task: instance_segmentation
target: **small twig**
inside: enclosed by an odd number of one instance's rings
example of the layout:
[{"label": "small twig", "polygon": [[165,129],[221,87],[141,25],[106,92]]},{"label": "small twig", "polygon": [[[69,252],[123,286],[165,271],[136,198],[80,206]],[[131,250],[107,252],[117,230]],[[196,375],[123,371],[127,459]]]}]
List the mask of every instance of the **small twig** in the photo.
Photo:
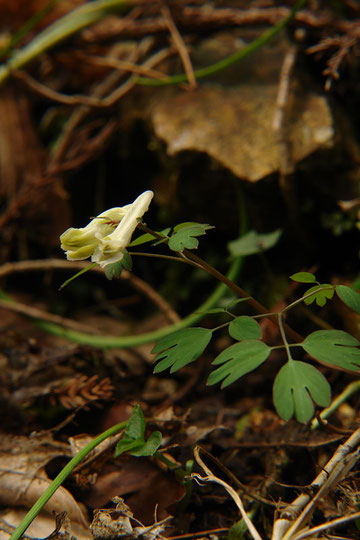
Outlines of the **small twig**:
[{"label": "small twig", "polygon": [[[76,128],[90,112],[91,108],[87,106],[81,106],[74,111],[66,123],[63,130],[52,151],[48,166],[49,173],[63,161],[67,150],[70,145],[72,136]],[[102,82],[97,85],[93,91],[93,96],[100,100],[107,107],[111,106],[132,89],[135,85],[136,77],[132,76],[122,85],[117,88],[105,98],[104,97],[119,80],[121,73],[116,69],[111,73]],[[165,49],[156,53],[145,61],[141,66],[146,69],[155,67],[171,54],[173,54],[173,50]],[[145,38],[139,46],[132,60],[147,53],[152,42]]]},{"label": "small twig", "polygon": [[110,67],[115,69],[149,77],[153,77],[155,79],[162,79],[165,77],[164,73],[150,68],[143,65],[139,65],[128,60],[124,60],[108,57],[97,56],[79,55],[81,60],[89,63],[106,67]]},{"label": "small twig", "polygon": [[0,85],[8,78],[13,69],[20,69],[44,52],[66,38],[100,20],[111,12],[116,13],[127,8],[132,2],[132,0],[96,0],[81,5],[68,13],[43,30],[33,39],[21,49],[15,52],[8,62],[0,66]]},{"label": "small twig", "polygon": [[244,521],[247,527],[249,532],[254,540],[262,540],[262,539],[249,517],[246,512],[242,502],[237,492],[230,486],[224,481],[215,476],[211,471],[205,464],[200,457],[200,453],[201,447],[196,446],[194,450],[194,455],[195,459],[198,464],[203,470],[207,476],[203,477],[196,473],[191,474],[191,478],[195,479],[197,481],[201,484],[201,482],[213,482],[218,484],[225,488],[225,489],[232,498],[237,506]]},{"label": "small twig", "polygon": [[258,502],[275,507],[279,508],[279,504],[253,493],[250,491],[248,489],[219,459],[214,456],[204,448],[201,448],[201,452],[207,457],[212,460],[215,465],[225,474],[230,478],[230,479],[237,487],[240,490],[247,496],[253,499]]},{"label": "small twig", "polygon": [[38,319],[52,323],[58,324],[62,326],[76,331],[85,332],[96,332],[93,328],[85,324],[79,323],[75,321],[58,315],[52,314],[46,311],[34,307],[28,306],[12,299],[10,300],[5,300],[0,298],[0,309],[4,309],[12,311],[31,318]]},{"label": "small twig", "polygon": [[[282,511],[279,518],[274,522],[272,540],[293,540],[294,535],[308,517],[319,497],[324,495],[324,492],[340,481],[349,470],[353,467],[360,457],[359,449],[354,452],[353,451],[360,443],[360,427],[343,444],[339,446],[331,458],[320,473],[311,484],[316,493],[312,499],[310,493],[303,493],[284,509]],[[298,516],[294,522],[293,519]]]},{"label": "small twig", "polygon": [[[0,266],[0,278],[16,272],[41,271],[46,271],[56,269],[73,270],[80,270],[89,266],[89,262],[75,261],[69,261],[58,259],[47,259],[43,260],[24,261],[9,263]],[[124,269],[119,278],[126,280],[135,288],[140,291],[152,301],[162,311],[169,321],[175,323],[181,320],[179,316],[162,296],[157,293],[154,289],[140,278]],[[94,329],[71,320],[44,312],[35,308],[29,308],[22,304],[5,301],[0,301],[5,303],[4,307],[32,317],[49,321],[79,331],[94,332]],[[91,270],[103,274],[103,270],[97,266]]]},{"label": "small twig", "polygon": [[279,187],[288,210],[289,217],[299,238],[303,240],[304,235],[303,228],[300,224],[298,207],[294,184],[294,162],[292,154],[292,146],[288,132],[290,111],[289,102],[291,80],[297,56],[297,45],[292,45],[287,51],[285,55],[280,74],[277,98],[276,103],[276,107],[272,125],[276,137],[279,163]]},{"label": "small twig", "polygon": [[215,536],[218,533],[225,533],[229,531],[229,528],[220,528],[216,529],[213,529],[205,531],[194,532],[192,533],[174,536],[167,537],[166,540],[191,540],[198,537],[204,538],[210,535],[210,534]]},{"label": "small twig", "polygon": [[[198,79],[205,78],[215,74],[233,65],[261,47],[268,42],[292,21],[298,11],[303,7],[307,0],[298,0],[293,8],[288,15],[277,24],[267,30],[257,38],[234,53],[213,64],[194,71],[194,76]],[[136,79],[136,84],[151,86],[161,86],[172,85],[187,82],[188,80],[187,73],[170,76],[161,81],[140,77]]]},{"label": "small twig", "polygon": [[315,538],[319,532],[321,532],[330,528],[336,527],[344,524],[354,520],[360,518],[360,512],[356,512],[356,513],[349,515],[344,516],[325,523],[321,525],[308,529],[296,535],[292,540],[301,540],[305,538],[311,537]]},{"label": "small twig", "polygon": [[172,17],[170,9],[167,5],[162,5],[161,12],[163,16],[171,34],[172,39],[178,51],[184,67],[184,69],[188,79],[190,89],[195,89],[197,86],[196,78],[195,77],[193,68],[189,54],[186,46],[181,35],[178,30]]}]

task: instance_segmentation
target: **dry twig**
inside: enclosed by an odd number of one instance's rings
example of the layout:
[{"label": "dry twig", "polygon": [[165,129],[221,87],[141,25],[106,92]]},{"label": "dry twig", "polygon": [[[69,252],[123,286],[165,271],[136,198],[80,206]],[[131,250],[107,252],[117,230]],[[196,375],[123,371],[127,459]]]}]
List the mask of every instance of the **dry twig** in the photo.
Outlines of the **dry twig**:
[{"label": "dry twig", "polygon": [[249,517],[246,512],[242,502],[237,492],[229,485],[224,481],[215,476],[211,471],[205,464],[200,457],[200,447],[196,446],[194,450],[194,455],[195,459],[198,464],[203,470],[207,476],[203,477],[196,473],[191,474],[191,478],[195,479],[200,485],[204,482],[213,482],[218,484],[225,488],[225,489],[232,498],[237,506],[243,519],[246,524],[248,528],[249,532],[254,540],[262,540],[262,539]]},{"label": "dry twig", "polygon": [[[56,269],[65,270],[81,270],[89,266],[89,263],[82,261],[68,261],[60,259],[50,259],[7,263],[0,267],[0,278],[15,273],[34,271],[47,271]],[[150,299],[164,314],[167,318],[169,322],[177,322],[181,319],[179,316],[166,301],[163,297],[158,294],[154,289],[140,278],[125,270],[121,274],[120,278],[126,280],[135,288],[140,291]],[[36,309],[25,306],[27,312],[23,312],[21,307],[13,310],[29,316],[51,321],[46,315],[57,318],[62,321],[57,323],[70,328],[69,324],[74,324],[85,327],[85,325],[43,312],[41,312],[45,317],[39,315],[41,310],[37,310],[38,315],[31,315],[30,309]],[[2,300],[0,305],[8,309],[12,309],[14,302],[11,302]],[[103,274],[103,270],[99,267],[95,267],[90,270]],[[89,331],[94,332],[93,327]],[[50,322],[57,322],[53,320]]]},{"label": "dry twig", "polygon": [[298,531],[310,517],[318,500],[330,489],[340,482],[356,463],[360,458],[360,427],[348,439],[345,443],[339,446],[334,454],[320,473],[311,484],[314,494],[313,498],[311,492],[303,493],[298,497],[292,503],[282,510],[280,517],[275,520],[273,530],[272,540],[295,540]]},{"label": "dry twig", "polygon": [[177,28],[168,5],[162,5],[161,11],[171,34],[172,39],[178,51],[180,57],[182,61],[184,68],[186,74],[189,82],[189,89],[195,89],[197,85],[196,79],[194,73],[191,61],[187,48],[181,35]]}]

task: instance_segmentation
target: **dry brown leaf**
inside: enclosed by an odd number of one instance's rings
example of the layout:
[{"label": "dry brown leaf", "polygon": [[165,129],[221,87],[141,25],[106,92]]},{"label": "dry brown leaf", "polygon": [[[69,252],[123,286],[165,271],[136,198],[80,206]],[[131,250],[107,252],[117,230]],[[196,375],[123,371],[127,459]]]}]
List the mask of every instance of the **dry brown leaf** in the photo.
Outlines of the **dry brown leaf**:
[{"label": "dry brown leaf", "polygon": [[[156,135],[167,143],[168,154],[173,155],[182,151],[204,152],[232,171],[237,176],[248,181],[255,182],[279,169],[278,146],[272,124],[276,106],[277,85],[273,84],[254,85],[231,88],[204,86],[192,92],[185,93],[179,90],[155,94],[151,110],[151,118]],[[294,162],[299,161],[319,149],[331,146],[334,134],[330,109],[325,98],[313,93],[307,93],[293,106],[296,113],[290,125],[290,140],[292,144]]]},{"label": "dry brown leaf", "polygon": [[[47,435],[42,437],[33,438],[1,436],[0,471],[0,504],[5,507],[13,506],[28,509],[35,503],[52,481],[47,477],[44,467],[54,457],[69,455],[68,446],[54,441]],[[53,511],[58,513],[66,511],[72,524],[76,524],[86,532],[88,525],[87,520],[81,508],[69,492],[61,486],[44,507],[44,512],[51,515]],[[15,521],[11,522],[7,519],[8,524],[17,525],[15,517],[19,517],[19,511],[12,514]],[[51,533],[54,528],[54,521],[52,517],[47,534]]]}]

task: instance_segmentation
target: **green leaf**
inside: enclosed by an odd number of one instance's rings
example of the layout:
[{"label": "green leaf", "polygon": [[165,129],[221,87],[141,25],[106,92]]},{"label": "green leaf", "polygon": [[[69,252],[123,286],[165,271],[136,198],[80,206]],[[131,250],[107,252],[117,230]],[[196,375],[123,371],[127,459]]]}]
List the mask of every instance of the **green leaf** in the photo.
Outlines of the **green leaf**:
[{"label": "green leaf", "polygon": [[168,244],[170,249],[177,252],[181,252],[185,249],[196,249],[199,243],[196,237],[200,236],[205,234],[207,230],[214,228],[214,227],[207,224],[202,224],[196,223],[188,222],[177,225],[174,229],[174,232],[170,238]]},{"label": "green leaf", "polygon": [[212,336],[212,331],[204,328],[197,327],[195,328],[187,328],[176,332],[166,336],[159,341],[153,349],[151,353],[159,353],[154,360],[159,362],[154,369],[154,373],[159,373],[171,367],[170,372],[174,372],[197,359],[202,353],[208,344]]},{"label": "green leaf", "polygon": [[200,314],[212,314],[227,313],[227,310],[224,308],[215,308],[204,311],[198,311],[195,313]]},{"label": "green leaf", "polygon": [[333,296],[335,291],[334,287],[330,284],[321,284],[310,288],[305,294],[315,293],[310,296],[304,299],[304,304],[309,305],[315,301],[318,306],[323,307],[326,303],[327,299],[331,299]]},{"label": "green leaf", "polygon": [[357,371],[360,366],[360,350],[358,347],[360,344],[356,338],[345,332],[340,330],[318,330],[307,336],[302,345],[302,346],[307,353],[319,361],[327,365],[337,366],[348,370]]},{"label": "green leaf", "polygon": [[250,231],[238,239],[228,243],[228,248],[232,256],[245,256],[260,253],[273,247],[278,241],[282,233],[282,229],[278,229],[270,233],[260,234],[255,231]]},{"label": "green leaf", "polygon": [[129,244],[129,247],[134,247],[146,243],[150,242],[154,242],[154,245],[156,245],[165,241],[166,241],[168,233],[170,232],[171,228],[167,228],[157,233],[164,236],[164,239],[160,240],[159,241],[156,237],[149,233],[146,233],[140,236],[134,240]]},{"label": "green leaf", "polygon": [[146,424],[145,419],[143,413],[139,404],[135,404],[131,415],[127,423],[126,428],[124,433],[124,437],[135,440],[139,438],[144,436],[145,428]]},{"label": "green leaf", "polygon": [[250,297],[246,297],[234,300],[227,304],[225,308],[226,310],[227,311],[228,311],[233,307],[240,303],[241,303],[250,299],[252,297],[248,296]]},{"label": "green leaf", "polygon": [[157,451],[161,444],[162,440],[162,435],[160,431],[156,431],[151,433],[151,434],[147,440],[142,446],[130,452],[131,455],[139,457],[152,456]]},{"label": "green leaf", "polygon": [[355,291],[351,288],[343,285],[336,285],[336,292],[340,299],[349,307],[357,313],[360,314],[360,294]]},{"label": "green leaf", "polygon": [[81,275],[85,273],[90,270],[96,266],[97,266],[97,263],[92,263],[87,267],[81,270],[73,276],[67,280],[59,287],[59,291],[62,289],[75,279]]},{"label": "green leaf", "polygon": [[117,444],[115,451],[115,457],[116,457],[125,452],[130,451],[136,448],[140,447],[144,445],[144,435],[146,423],[143,413],[139,405],[135,404],[131,415],[126,425],[125,431],[123,437]]},{"label": "green leaf", "polygon": [[228,540],[245,540],[246,538],[247,526],[244,520],[242,519],[241,519],[233,525],[231,527],[228,534]]},{"label": "green leaf", "polygon": [[132,259],[129,253],[125,250],[123,250],[124,255],[122,259],[118,262],[106,265],[105,270],[105,275],[108,280],[116,279],[120,277],[123,269],[130,271],[132,270]]},{"label": "green leaf", "polygon": [[330,387],[324,376],[313,366],[304,362],[292,360],[283,366],[276,377],[273,388],[273,398],[275,407],[278,413],[284,420],[288,420],[295,414],[296,419],[302,423],[306,423],[313,417],[314,411],[314,402],[323,407],[330,405],[331,395]]},{"label": "green leaf", "polygon": [[114,456],[115,458],[122,454],[126,452],[128,452],[132,454],[132,451],[136,451],[135,448],[140,448],[144,446],[145,442],[143,438],[135,439],[137,440],[126,438],[124,435],[117,444],[115,449]]},{"label": "green leaf", "polygon": [[146,424],[143,413],[139,405],[135,404],[133,411],[126,425],[126,428],[122,439],[117,443],[115,451],[115,457],[117,457],[125,452],[129,452],[131,455],[139,457],[153,455],[159,447],[162,441],[162,434],[158,431],[153,432],[145,442],[144,436]]},{"label": "green leaf", "polygon": [[311,283],[316,282],[316,279],[314,274],[307,272],[299,272],[290,276],[290,279],[297,282],[304,283]]},{"label": "green leaf", "polygon": [[254,340],[242,341],[229,347],[217,356],[213,362],[213,365],[224,364],[212,372],[209,377],[207,383],[209,385],[215,384],[223,380],[221,387],[223,388],[234,382],[245,374],[254,370],[265,361],[271,352],[271,348],[261,341]]},{"label": "green leaf", "polygon": [[239,316],[232,320],[229,325],[229,332],[230,336],[237,340],[244,340],[261,339],[261,329],[257,321],[249,316]]}]

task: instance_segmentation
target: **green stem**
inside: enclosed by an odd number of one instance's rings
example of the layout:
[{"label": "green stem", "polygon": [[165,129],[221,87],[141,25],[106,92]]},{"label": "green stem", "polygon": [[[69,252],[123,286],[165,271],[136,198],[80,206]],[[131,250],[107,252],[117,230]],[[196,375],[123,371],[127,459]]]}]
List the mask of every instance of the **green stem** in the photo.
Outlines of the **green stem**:
[{"label": "green stem", "polygon": [[[232,281],[229,277],[224,275],[202,259],[189,250],[184,249],[183,253],[188,259],[192,260],[200,266],[207,272],[230,288],[235,294],[244,299],[250,304],[257,313],[265,316],[276,324],[278,324],[278,316],[270,313],[268,309],[252,297],[244,290]],[[302,336],[300,335],[290,327],[284,324],[287,332],[291,337],[297,341],[302,341]]]},{"label": "green stem", "polygon": [[[10,76],[11,70],[20,69],[38,56],[66,38],[100,20],[105,16],[111,13],[115,13],[121,9],[125,9],[130,4],[124,0],[95,0],[84,4],[62,17],[41,32],[26,46],[14,53],[11,59],[0,67],[0,85]],[[303,7],[307,0],[298,0],[288,16],[265,32],[261,36],[238,51],[212,65],[196,70],[194,74],[196,79],[205,78],[227,68],[258,49],[270,40],[292,21],[297,11]],[[180,74],[159,80],[142,77],[134,77],[136,84],[151,86],[162,86],[182,83],[188,81],[187,74]]]},{"label": "green stem", "polygon": [[[84,344],[100,348],[125,348],[134,347],[146,343],[152,343],[173,332],[194,325],[205,316],[205,312],[216,305],[228,290],[227,285],[220,283],[206,301],[199,306],[189,315],[177,323],[165,327],[158,330],[137,335],[119,336],[101,336],[80,332],[73,330],[64,328],[57,324],[39,320],[36,321],[37,326],[50,333],[75,342],[80,344]],[[241,269],[243,262],[243,258],[239,257],[232,264],[227,275],[228,279],[235,279]],[[10,301],[8,296],[5,298]]]},{"label": "green stem", "polygon": [[55,5],[59,0],[50,0],[43,8],[38,11],[25,22],[23,26],[12,35],[7,45],[0,49],[0,59],[9,54],[24,37],[28,35],[35,26],[52,10]]},{"label": "green stem", "polygon": [[316,290],[304,295],[303,296],[282,309],[282,313],[284,313],[301,303],[308,298],[309,298],[314,295],[319,291],[322,290],[324,291],[329,290],[334,290],[336,286],[325,287],[327,288],[321,288],[321,286],[319,283],[319,289]]},{"label": "green stem", "polygon": [[283,316],[281,311],[279,314],[278,312],[278,324],[285,349],[287,354],[288,360],[289,361],[293,361],[292,357],[288,341],[287,341],[282,318]]},{"label": "green stem", "polygon": [[35,503],[23,519],[10,538],[10,540],[18,540],[24,533],[35,518],[52,496],[78,464],[97,446],[103,441],[109,437],[117,433],[126,427],[127,422],[125,421],[113,426],[96,437],[74,456],[61,471]]},{"label": "green stem", "polygon": [[[334,411],[352,395],[360,390],[360,381],[358,380],[351,383],[344,389],[342,393],[337,396],[332,402],[329,407],[325,408],[320,414],[320,418],[324,420],[330,416]],[[319,426],[319,422],[317,418],[314,418],[311,424],[311,430],[316,430]]]},{"label": "green stem", "polygon": [[[266,31],[256,39],[238,51],[211,65],[194,71],[194,75],[196,79],[202,79],[210,76],[229,67],[258,49],[274,37],[286,26],[292,21],[297,11],[301,9],[305,4],[307,0],[298,0],[298,1],[287,17]],[[139,77],[135,79],[136,84],[148,86],[164,86],[188,82],[188,78],[186,74],[180,74],[162,79],[154,79],[142,77]]]},{"label": "green stem", "polygon": [[100,20],[106,15],[117,12],[129,6],[129,3],[125,0],[94,0],[94,1],[83,4],[57,20],[42,31],[24,47],[16,52],[8,61],[0,67],[0,86],[10,75],[12,70],[19,69],[23,67],[38,56],[66,38]]}]

